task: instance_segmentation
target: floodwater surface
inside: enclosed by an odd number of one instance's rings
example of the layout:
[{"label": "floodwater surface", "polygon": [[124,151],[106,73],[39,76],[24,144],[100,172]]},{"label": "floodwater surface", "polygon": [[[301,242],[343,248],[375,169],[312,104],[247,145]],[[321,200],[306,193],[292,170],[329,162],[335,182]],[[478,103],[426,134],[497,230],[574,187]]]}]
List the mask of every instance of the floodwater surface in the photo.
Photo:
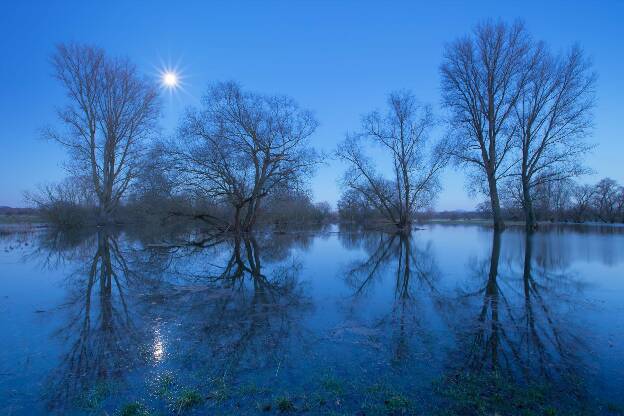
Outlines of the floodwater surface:
[{"label": "floodwater surface", "polygon": [[75,415],[264,414],[517,414],[521,415],[622,414],[624,405],[624,228],[546,227],[531,235],[513,227],[498,235],[486,226],[424,225],[407,235],[333,227],[289,233],[263,232],[238,238],[195,231],[177,233],[98,229],[69,234],[41,228],[0,232],[0,415]]}]

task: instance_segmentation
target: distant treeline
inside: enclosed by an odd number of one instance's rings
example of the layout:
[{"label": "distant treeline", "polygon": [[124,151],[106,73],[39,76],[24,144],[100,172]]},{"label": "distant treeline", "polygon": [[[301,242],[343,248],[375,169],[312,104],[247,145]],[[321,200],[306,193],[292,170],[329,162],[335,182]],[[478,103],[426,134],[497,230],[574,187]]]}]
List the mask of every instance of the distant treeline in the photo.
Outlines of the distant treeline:
[{"label": "distant treeline", "polygon": [[5,206],[0,206],[0,215],[13,216],[17,216],[32,215],[37,214],[37,210],[33,208],[17,208]]},{"label": "distant treeline", "polygon": [[[587,221],[606,223],[624,223],[624,187],[611,178],[604,178],[594,185],[584,184],[578,184],[571,180],[553,181],[536,187],[533,205],[537,220],[542,221],[589,222]],[[524,208],[522,204],[522,199],[518,197],[519,190],[511,188],[505,191],[503,202],[505,214],[508,218],[522,220]],[[483,205],[482,211],[488,212],[487,205]]]},{"label": "distant treeline", "polygon": [[[594,185],[578,184],[571,180],[553,182],[537,189],[534,201],[534,207],[537,221],[544,222],[596,222],[608,224],[617,223],[624,223],[624,187],[611,178],[604,178]],[[338,215],[341,221],[361,223],[373,221],[383,222],[385,218],[369,206],[355,194],[345,194],[338,204]],[[417,216],[421,220],[441,219],[448,220],[492,220],[492,215],[489,200],[479,204],[476,210],[423,211]],[[514,221],[524,221],[524,208],[522,204],[522,200],[513,189],[504,189],[502,202],[502,214],[504,219]]]},{"label": "distant treeline", "polygon": [[[544,187],[536,200],[535,208],[536,220],[543,222],[573,222],[577,223],[590,222],[595,222],[607,224],[624,223],[624,188],[611,178],[605,178],[594,185],[580,185],[570,181],[557,182],[552,186]],[[454,211],[432,212],[423,215],[426,218],[457,220],[470,219],[491,219],[492,215],[487,202],[479,205],[478,209],[473,211]],[[524,210],[520,202],[512,194],[504,200],[503,213],[505,219],[515,221],[522,221],[524,217]]]}]

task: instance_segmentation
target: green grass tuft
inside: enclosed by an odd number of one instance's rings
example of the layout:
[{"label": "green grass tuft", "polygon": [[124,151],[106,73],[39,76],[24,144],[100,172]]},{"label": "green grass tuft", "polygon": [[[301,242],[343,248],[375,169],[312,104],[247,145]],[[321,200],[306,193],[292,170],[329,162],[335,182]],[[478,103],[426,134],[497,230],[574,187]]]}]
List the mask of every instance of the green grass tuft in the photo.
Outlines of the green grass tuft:
[{"label": "green grass tuft", "polygon": [[332,376],[327,376],[322,379],[321,383],[324,389],[328,392],[332,393],[337,396],[344,395],[344,389],[342,380]]},{"label": "green grass tuft", "polygon": [[400,413],[404,412],[408,410],[410,406],[409,400],[405,397],[399,394],[395,394],[385,399],[384,403],[388,411],[393,414]]},{"label": "green grass tuft", "polygon": [[117,416],[149,416],[152,414],[147,407],[141,403],[137,402],[132,402],[125,405],[114,414]]},{"label": "green grass tuft", "polygon": [[278,397],[276,400],[276,406],[279,411],[283,413],[294,411],[296,410],[296,409],[293,402],[290,398],[283,396],[285,397]]},{"label": "green grass tuft", "polygon": [[178,411],[185,411],[200,405],[204,402],[203,398],[197,390],[191,389],[183,389],[180,394],[176,401],[175,406]]}]

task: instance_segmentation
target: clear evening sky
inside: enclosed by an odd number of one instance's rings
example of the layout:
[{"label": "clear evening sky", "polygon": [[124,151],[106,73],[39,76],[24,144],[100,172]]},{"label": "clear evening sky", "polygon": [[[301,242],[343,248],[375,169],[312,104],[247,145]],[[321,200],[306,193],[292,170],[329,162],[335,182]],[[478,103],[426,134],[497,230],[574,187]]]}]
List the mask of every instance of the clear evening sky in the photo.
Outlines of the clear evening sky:
[{"label": "clear evening sky", "polygon": [[[593,140],[599,145],[586,162],[596,173],[581,180],[590,183],[608,175],[624,184],[624,138],[620,124],[624,119],[624,1],[491,1],[442,2],[286,1],[281,2],[135,1],[5,1],[0,16],[0,205],[24,206],[23,192],[45,182],[60,180],[65,174],[62,167],[65,154],[57,144],[39,139],[39,128],[56,123],[55,108],[66,101],[63,93],[51,74],[49,59],[56,43],[73,41],[98,45],[111,54],[131,57],[141,71],[159,83],[158,74],[163,67],[176,65],[184,81],[184,92],[163,95],[162,134],[172,134],[184,107],[196,104],[209,82],[234,79],[252,91],[289,94],[303,106],[314,110],[321,124],[314,137],[316,148],[330,152],[347,130],[357,129],[361,114],[383,106],[388,92],[401,88],[412,89],[422,102],[431,103],[440,115],[439,68],[444,44],[470,31],[474,24],[486,18],[523,19],[533,37],[545,40],[557,51],[578,41],[592,59],[599,76]],[[443,177],[444,190],[437,204],[437,209],[472,209],[476,203],[465,192],[463,173],[449,169]],[[343,168],[334,162],[320,168],[311,185],[315,200],[336,203],[340,191],[337,182]]]}]

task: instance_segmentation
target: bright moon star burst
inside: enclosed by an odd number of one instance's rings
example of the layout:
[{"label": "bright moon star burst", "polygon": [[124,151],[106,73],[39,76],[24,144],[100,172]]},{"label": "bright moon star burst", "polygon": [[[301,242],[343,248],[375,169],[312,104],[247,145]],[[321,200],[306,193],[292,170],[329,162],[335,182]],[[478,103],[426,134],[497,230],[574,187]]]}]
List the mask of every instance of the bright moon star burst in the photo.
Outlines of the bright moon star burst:
[{"label": "bright moon star burst", "polygon": [[178,64],[166,63],[161,61],[160,65],[154,68],[155,70],[155,75],[161,89],[167,92],[167,95],[172,98],[175,96],[179,98],[180,93],[189,94],[185,91],[186,81],[185,71]]},{"label": "bright moon star burst", "polygon": [[162,75],[162,85],[170,89],[175,89],[179,84],[179,80],[178,76],[175,72],[171,71],[165,71]]}]

